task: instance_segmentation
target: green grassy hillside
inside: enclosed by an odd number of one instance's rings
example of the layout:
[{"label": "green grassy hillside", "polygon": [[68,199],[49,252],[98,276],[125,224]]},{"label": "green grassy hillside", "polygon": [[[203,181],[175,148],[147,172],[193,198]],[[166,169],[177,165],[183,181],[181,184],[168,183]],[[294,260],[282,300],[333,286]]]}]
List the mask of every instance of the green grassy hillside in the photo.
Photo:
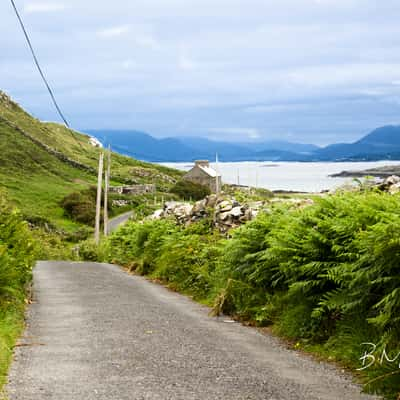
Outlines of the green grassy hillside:
[{"label": "green grassy hillside", "polygon": [[[89,136],[70,130],[61,125],[53,123],[43,123],[31,116],[5,94],[0,91],[0,186],[6,188],[10,199],[30,219],[42,218],[51,222],[60,228],[69,230],[78,226],[65,218],[60,202],[63,197],[72,192],[82,190],[96,183],[96,169],[100,150],[89,143]],[[139,161],[113,153],[112,158],[112,168],[113,184],[134,183],[156,183],[158,191],[167,192],[174,181],[181,175],[179,171]]]}]

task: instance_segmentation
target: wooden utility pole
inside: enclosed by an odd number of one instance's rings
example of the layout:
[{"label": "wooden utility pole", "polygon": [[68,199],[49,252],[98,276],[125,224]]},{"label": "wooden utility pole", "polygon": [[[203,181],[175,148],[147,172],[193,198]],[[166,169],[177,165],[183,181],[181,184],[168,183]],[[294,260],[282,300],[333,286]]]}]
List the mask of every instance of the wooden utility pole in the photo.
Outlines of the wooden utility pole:
[{"label": "wooden utility pole", "polygon": [[218,155],[216,152],[216,193],[217,195],[220,194],[220,183],[219,170],[219,166]]},{"label": "wooden utility pole", "polygon": [[110,183],[111,163],[111,150],[109,145],[107,153],[107,166],[105,174],[105,179],[104,200],[104,235],[107,236],[108,234],[108,196]]},{"label": "wooden utility pole", "polygon": [[95,231],[95,243],[98,245],[100,242],[100,228],[101,208],[102,188],[103,166],[104,157],[104,153],[102,152],[100,153],[99,162],[98,177],[96,207]]},{"label": "wooden utility pole", "polygon": [[258,170],[256,170],[256,177],[255,188],[257,191],[258,187]]}]

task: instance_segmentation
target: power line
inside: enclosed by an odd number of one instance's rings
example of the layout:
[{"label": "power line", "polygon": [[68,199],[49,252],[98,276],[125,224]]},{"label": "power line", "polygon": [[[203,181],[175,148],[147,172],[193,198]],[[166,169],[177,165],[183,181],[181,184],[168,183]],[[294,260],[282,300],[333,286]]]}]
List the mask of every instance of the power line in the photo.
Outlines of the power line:
[{"label": "power line", "polygon": [[34,49],[21,17],[15,4],[14,0],[10,0],[12,5],[20,24],[25,37],[33,57],[34,61],[44,83],[50,95],[54,105],[59,115],[67,127],[69,128],[70,126],[63,114],[58,104],[51,88],[40,65]]}]

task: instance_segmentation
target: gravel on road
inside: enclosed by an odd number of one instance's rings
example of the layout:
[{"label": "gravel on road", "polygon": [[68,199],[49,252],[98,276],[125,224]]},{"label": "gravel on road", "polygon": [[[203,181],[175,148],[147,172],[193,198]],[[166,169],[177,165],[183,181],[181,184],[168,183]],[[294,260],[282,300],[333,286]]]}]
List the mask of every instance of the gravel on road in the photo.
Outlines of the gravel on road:
[{"label": "gravel on road", "polygon": [[119,268],[108,264],[57,262],[39,262],[34,271],[34,298],[27,315],[27,328],[15,352],[15,358],[9,374],[9,383],[6,387],[10,400],[146,400],[243,400],[247,399],[268,400],[356,400],[373,398],[360,393],[360,387],[352,382],[350,378],[331,365],[315,361],[311,358],[286,348],[273,336],[264,335],[255,329],[243,326],[226,317],[213,318],[208,315],[209,309],[163,287],[149,282],[141,277],[128,275]]}]

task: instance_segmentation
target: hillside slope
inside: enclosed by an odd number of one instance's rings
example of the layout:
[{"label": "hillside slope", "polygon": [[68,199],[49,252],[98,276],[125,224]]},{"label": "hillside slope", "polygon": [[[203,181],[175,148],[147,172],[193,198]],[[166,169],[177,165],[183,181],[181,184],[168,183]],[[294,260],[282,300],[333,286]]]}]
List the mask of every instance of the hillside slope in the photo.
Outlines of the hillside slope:
[{"label": "hillside slope", "polygon": [[385,126],[376,129],[356,142],[348,144],[337,144],[331,145],[319,150],[314,153],[314,159],[318,161],[337,160],[368,160],[391,159],[398,159],[400,154],[400,126]]},{"label": "hillside slope", "polygon": [[183,157],[189,160],[195,159],[198,156],[194,150],[184,144],[178,139],[171,138],[161,139],[157,139],[143,132],[126,130],[111,130],[107,131],[99,130],[88,130],[87,132],[100,140],[104,137],[108,137],[112,142],[115,149],[119,152],[139,159],[148,160],[155,162],[168,162],[181,161]]},{"label": "hillside slope", "polygon": [[116,149],[122,153],[132,156],[139,159],[155,162],[192,162],[197,159],[205,159],[214,160],[217,153],[220,161],[226,162],[230,161],[285,160],[301,160],[306,159],[313,152],[320,148],[309,144],[290,143],[285,141],[247,142],[233,142],[213,140],[200,137],[182,137],[156,138],[144,132],[129,130],[87,130],[87,132],[100,140],[105,137],[110,138]]},{"label": "hillside slope", "polygon": [[[96,170],[98,161],[99,149],[89,144],[89,136],[70,130],[60,125],[52,123],[43,123],[31,116],[5,94],[0,91],[0,186],[6,189],[10,198],[31,221],[38,218],[47,220],[62,228],[66,229],[75,227],[73,223],[65,219],[59,202],[64,196],[71,192],[84,189],[95,184],[97,179]],[[181,172],[156,165],[140,162],[113,152],[112,159],[112,168],[113,184],[130,183],[155,183],[160,191],[167,191],[173,181],[180,176]]]},{"label": "hillside slope", "polygon": [[395,147],[400,148],[400,126],[389,125],[382,127],[376,129],[355,143],[359,145],[373,145],[379,147],[383,146],[386,147],[392,146]]},{"label": "hillside slope", "polygon": [[47,152],[4,122],[0,120],[0,186],[6,188],[10,199],[24,214],[30,221],[39,218],[56,224],[61,227],[66,228],[62,209],[59,205],[62,198],[70,192],[88,187],[96,182],[95,175],[75,168],[61,161]]}]

